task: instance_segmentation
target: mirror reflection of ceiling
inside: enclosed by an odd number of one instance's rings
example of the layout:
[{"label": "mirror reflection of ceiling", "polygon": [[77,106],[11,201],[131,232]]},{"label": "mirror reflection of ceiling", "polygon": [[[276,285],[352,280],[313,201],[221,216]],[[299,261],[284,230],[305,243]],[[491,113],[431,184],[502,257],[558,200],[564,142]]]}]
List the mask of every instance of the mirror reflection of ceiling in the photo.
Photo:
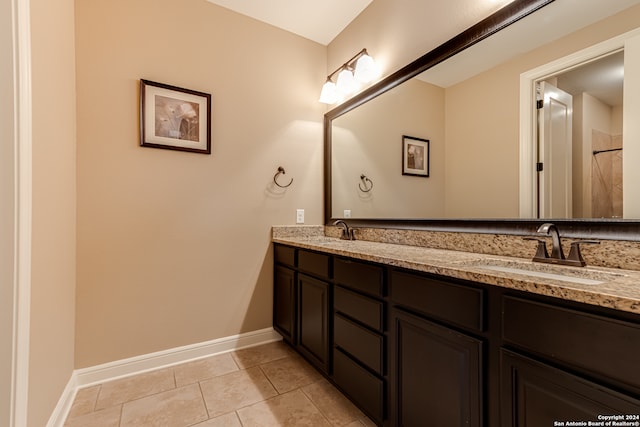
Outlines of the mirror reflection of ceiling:
[{"label": "mirror reflection of ceiling", "polygon": [[[501,63],[558,39],[596,22],[604,19],[639,3],[640,1],[636,0],[589,1],[581,0],[557,0],[537,11],[532,15],[523,19],[459,53],[453,57],[423,72],[419,78],[424,81],[446,88],[492,68]],[[540,31],[540,25],[544,25],[544,31]]]},{"label": "mirror reflection of ceiling", "polygon": [[577,95],[581,93],[587,93],[612,107],[623,106],[624,58],[624,51],[613,54],[557,75],[557,85],[565,91],[573,95]]},{"label": "mirror reflection of ceiling", "polygon": [[[474,218],[501,219],[521,217],[518,202],[518,126],[519,122],[517,88],[519,74],[550,61],[532,62],[527,49],[544,43],[571,40],[566,34],[640,2],[636,0],[616,0],[612,2],[589,2],[570,0],[557,0],[541,10],[397,87],[335,119],[332,126],[332,218],[341,218],[349,214],[354,218],[399,219]],[[620,68],[625,54],[619,53],[554,76],[565,91],[586,92],[610,106],[622,108],[622,74]],[[404,134],[431,140],[430,157],[432,175],[428,178],[405,177],[400,174],[400,136]],[[420,80],[427,85],[418,90],[431,93],[430,98],[421,100],[413,95],[403,101],[401,93],[419,85]],[[375,182],[375,191],[362,195],[357,188],[358,178],[363,173]],[[512,76],[490,77],[493,72],[476,74],[493,68],[512,69]],[[501,103],[499,95],[501,84],[516,94]],[[533,30],[541,38],[533,44],[519,42],[538,39],[525,34]],[[504,52],[529,66],[511,65],[515,60],[501,56]],[[433,112],[439,108],[443,110],[442,122],[438,123]],[[560,32],[546,31],[561,22],[566,24]],[[484,93],[482,99],[468,98],[470,92]],[[498,88],[496,92],[487,94],[482,85]],[[492,110],[494,117],[482,118],[486,109]],[[411,105],[410,114],[406,114],[402,104]],[[604,79],[605,74],[617,75],[616,79]],[[565,19],[562,13],[579,20]],[[385,141],[382,145],[374,142],[381,139]],[[430,110],[429,116],[418,116]],[[586,213],[582,218],[594,218]],[[595,40],[585,47],[603,40]]]}]

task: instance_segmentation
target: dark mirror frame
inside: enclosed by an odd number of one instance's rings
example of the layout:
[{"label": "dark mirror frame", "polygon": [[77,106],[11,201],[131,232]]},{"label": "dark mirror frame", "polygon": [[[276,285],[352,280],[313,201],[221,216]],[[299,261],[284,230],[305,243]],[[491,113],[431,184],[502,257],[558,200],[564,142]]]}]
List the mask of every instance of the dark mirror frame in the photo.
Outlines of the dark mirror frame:
[{"label": "dark mirror frame", "polygon": [[[332,135],[332,121],[346,113],[427,70],[545,6],[555,0],[516,0],[468,29],[343,103],[325,114],[324,119],[324,213],[325,223],[329,225],[339,218],[332,218],[332,177],[331,173]],[[429,219],[417,220],[387,219],[359,219],[351,218],[345,220],[352,226],[361,227],[408,229],[421,230],[522,235],[533,235],[542,222],[553,222],[558,226],[563,236],[574,238],[591,238],[615,240],[640,241],[640,221],[620,219],[494,219]]]}]

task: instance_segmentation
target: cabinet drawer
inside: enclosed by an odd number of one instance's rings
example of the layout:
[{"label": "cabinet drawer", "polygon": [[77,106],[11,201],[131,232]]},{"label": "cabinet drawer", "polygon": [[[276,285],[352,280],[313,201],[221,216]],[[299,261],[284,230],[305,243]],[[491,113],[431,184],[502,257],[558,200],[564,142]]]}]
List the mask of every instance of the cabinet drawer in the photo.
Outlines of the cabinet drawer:
[{"label": "cabinet drawer", "polygon": [[[502,426],[548,426],[559,425],[556,420],[599,420],[598,415],[609,414],[637,414],[640,407],[640,400],[620,393],[558,369],[548,366],[537,361],[506,350],[501,350],[501,388]],[[575,425],[587,425],[578,423]]]},{"label": "cabinet drawer", "polygon": [[383,296],[383,271],[382,267],[344,259],[336,258],[334,264],[334,278],[337,283],[377,296]]},{"label": "cabinet drawer", "polygon": [[379,374],[383,375],[383,361],[384,341],[381,335],[364,328],[337,314],[334,319],[334,344]]},{"label": "cabinet drawer", "polygon": [[636,391],[640,390],[640,370],[638,366],[640,351],[640,325],[570,309],[513,297],[505,296],[503,300],[503,339],[507,342],[554,360],[561,361],[598,375],[602,378],[609,379],[631,386]]},{"label": "cabinet drawer", "polygon": [[302,271],[326,278],[329,278],[329,261],[330,259],[328,255],[321,254],[302,250],[299,250],[298,255],[298,268]]},{"label": "cabinet drawer", "polygon": [[275,262],[289,266],[294,267],[295,265],[295,249],[291,247],[276,244],[274,247],[274,254]]},{"label": "cabinet drawer", "polygon": [[364,412],[380,424],[385,417],[384,394],[384,382],[361,367],[338,349],[334,349],[334,367],[333,374],[336,384],[357,403]]},{"label": "cabinet drawer", "polygon": [[383,331],[383,303],[379,301],[369,298],[343,288],[336,286],[334,292],[334,306],[335,310],[361,322],[366,325],[378,331]]},{"label": "cabinet drawer", "polygon": [[446,281],[433,277],[413,274],[397,271],[391,272],[390,290],[391,298],[394,302],[445,321],[477,331],[484,331],[483,313],[484,299],[484,290]]}]

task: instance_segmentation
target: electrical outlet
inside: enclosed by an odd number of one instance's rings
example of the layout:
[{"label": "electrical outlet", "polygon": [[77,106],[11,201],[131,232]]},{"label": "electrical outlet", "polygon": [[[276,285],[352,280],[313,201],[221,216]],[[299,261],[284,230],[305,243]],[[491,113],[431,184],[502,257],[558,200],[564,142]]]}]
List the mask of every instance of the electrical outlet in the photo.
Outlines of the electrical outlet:
[{"label": "electrical outlet", "polygon": [[351,218],[351,210],[345,209],[343,213],[344,218]]},{"label": "electrical outlet", "polygon": [[296,223],[299,224],[304,224],[304,209],[297,209],[296,212]]}]

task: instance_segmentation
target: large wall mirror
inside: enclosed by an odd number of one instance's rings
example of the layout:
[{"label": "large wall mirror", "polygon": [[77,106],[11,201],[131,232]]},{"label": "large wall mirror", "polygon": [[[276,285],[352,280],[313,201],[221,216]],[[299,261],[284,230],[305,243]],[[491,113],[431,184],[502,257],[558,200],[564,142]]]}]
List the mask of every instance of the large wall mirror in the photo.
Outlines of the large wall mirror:
[{"label": "large wall mirror", "polygon": [[[325,121],[325,218],[329,222],[339,218],[351,218],[355,222],[377,226],[427,227],[434,224],[451,230],[477,223],[487,230],[507,229],[518,223],[528,229],[542,218],[561,222],[576,235],[608,235],[614,229],[613,238],[638,239],[640,212],[640,183],[640,129],[635,118],[640,116],[640,30],[633,24],[640,15],[640,0],[589,2],[570,0],[518,0],[326,114]],[[406,175],[407,157],[429,173]]]}]

